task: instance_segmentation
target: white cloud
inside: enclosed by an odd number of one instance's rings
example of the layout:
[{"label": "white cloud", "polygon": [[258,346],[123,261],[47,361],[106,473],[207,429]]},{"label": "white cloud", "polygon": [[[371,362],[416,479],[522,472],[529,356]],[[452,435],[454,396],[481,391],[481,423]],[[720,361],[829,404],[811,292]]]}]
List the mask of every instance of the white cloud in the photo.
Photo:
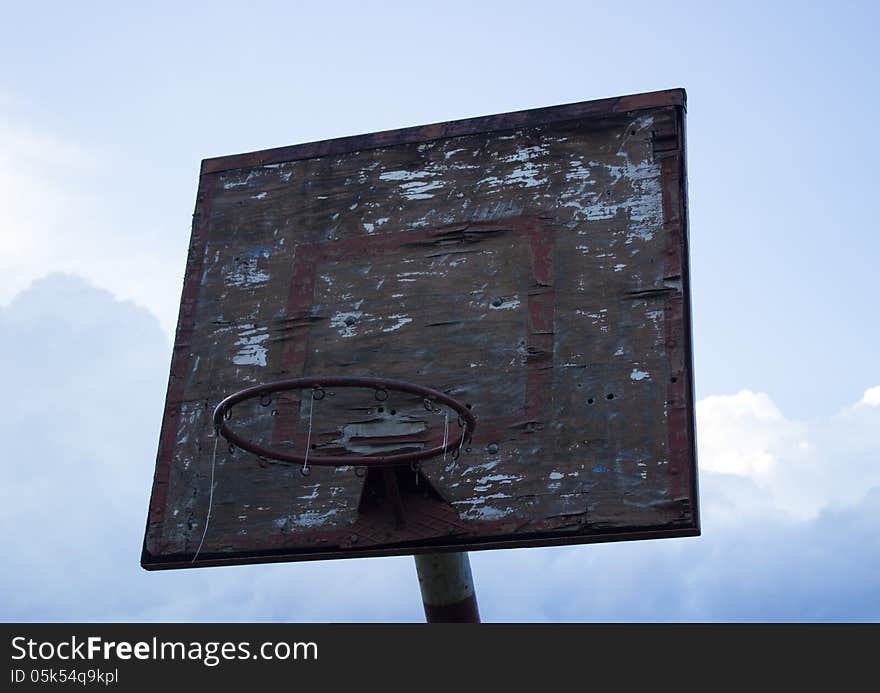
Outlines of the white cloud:
[{"label": "white cloud", "polygon": [[69,144],[18,125],[0,122],[0,240],[5,251],[0,255],[0,302],[7,302],[31,281],[46,272],[40,260],[51,254],[50,236],[60,231],[64,220],[81,213],[81,201],[76,192],[62,182],[64,178],[88,168],[90,164],[84,152]]},{"label": "white cloud", "polygon": [[134,164],[117,160],[112,154],[81,145],[24,122],[0,117],[0,241],[5,251],[0,256],[0,305],[8,304],[17,293],[48,272],[73,272],[111,290],[117,297],[134,301],[158,315],[165,331],[170,334],[175,321],[186,254],[188,211],[181,211],[175,234],[162,233],[167,226],[159,211],[168,194],[166,182],[151,180]]},{"label": "white cloud", "polygon": [[697,409],[699,425],[700,466],[707,470],[753,477],[762,480],[771,472],[779,457],[791,450],[803,449],[799,443],[804,441],[806,433],[802,424],[787,421],[766,394],[744,391],[732,396],[710,396],[699,402]]},{"label": "white cloud", "polygon": [[858,404],[865,406],[880,406],[880,386],[875,386],[865,391],[864,395]]},{"label": "white cloud", "polygon": [[[701,470],[741,478],[741,482],[731,481],[725,485],[727,489],[737,486],[741,495],[736,512],[743,514],[765,513],[770,508],[800,519],[815,518],[822,509],[836,505],[851,505],[859,502],[872,487],[880,484],[880,445],[876,440],[876,431],[880,429],[880,408],[866,406],[880,390],[880,386],[868,389],[860,401],[824,421],[799,421],[787,418],[778,409],[767,394],[744,390],[734,395],[708,397],[697,404],[699,459]],[[714,497],[718,502],[724,497],[721,493]]]}]

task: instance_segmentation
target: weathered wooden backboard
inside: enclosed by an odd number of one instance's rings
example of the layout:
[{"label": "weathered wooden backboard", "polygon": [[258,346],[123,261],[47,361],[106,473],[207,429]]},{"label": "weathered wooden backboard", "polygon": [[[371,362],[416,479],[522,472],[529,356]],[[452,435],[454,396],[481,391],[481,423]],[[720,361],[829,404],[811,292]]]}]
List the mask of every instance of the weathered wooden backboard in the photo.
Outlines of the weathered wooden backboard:
[{"label": "weathered wooden backboard", "polygon": [[[684,144],[685,93],[672,90],[397,130],[203,161],[142,560],[144,568],[164,568],[698,535]],[[380,376],[430,386],[471,405],[477,432],[458,460],[439,458],[398,472],[405,520],[396,522],[380,489],[351,467],[315,467],[307,478],[296,465],[264,464],[246,453],[215,442],[211,413],[223,397],[248,386],[307,375]],[[366,454],[429,446],[444,437],[445,416],[425,410],[421,400],[394,393],[380,404],[370,391],[344,389],[316,402],[283,399],[237,413],[237,426],[255,440],[322,452]]]}]

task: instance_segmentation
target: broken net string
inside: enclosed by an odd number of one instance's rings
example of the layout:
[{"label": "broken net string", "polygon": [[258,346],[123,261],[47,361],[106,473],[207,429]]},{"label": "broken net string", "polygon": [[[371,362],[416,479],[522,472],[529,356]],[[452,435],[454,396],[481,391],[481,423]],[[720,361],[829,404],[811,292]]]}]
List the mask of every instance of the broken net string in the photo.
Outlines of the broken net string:
[{"label": "broken net string", "polygon": [[449,414],[448,409],[445,410],[444,425],[443,453],[443,463],[445,464],[447,456],[447,451],[449,426]]},{"label": "broken net string", "polygon": [[[444,423],[443,454],[443,463],[446,463],[448,451],[446,450],[449,440],[449,410],[444,410]],[[456,463],[464,446],[466,435],[466,431],[462,425],[462,420],[459,418],[459,426],[463,427],[458,444],[456,452],[453,456],[453,463]]]},{"label": "broken net string", "polygon": [[214,486],[215,469],[218,441],[219,443],[219,432],[215,430],[215,441],[212,454],[211,469],[210,486],[208,504],[208,508],[202,536],[200,542],[191,563],[196,561],[200,553],[205,540],[209,525],[212,511]]},{"label": "broken net string", "polygon": [[308,426],[307,441],[303,466],[301,471],[303,475],[307,475],[310,471],[308,463],[309,452],[311,447],[312,423],[312,419],[315,397],[313,392],[310,400],[310,404]]}]

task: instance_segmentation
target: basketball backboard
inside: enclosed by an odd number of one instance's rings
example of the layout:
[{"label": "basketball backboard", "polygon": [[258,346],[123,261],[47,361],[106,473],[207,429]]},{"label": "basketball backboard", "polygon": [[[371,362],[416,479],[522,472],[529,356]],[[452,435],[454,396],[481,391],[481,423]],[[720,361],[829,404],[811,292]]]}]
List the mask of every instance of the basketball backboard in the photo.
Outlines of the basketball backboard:
[{"label": "basketball backboard", "polygon": [[[203,161],[142,560],[151,569],[698,535],[684,144],[685,93],[671,90],[331,140]],[[443,445],[460,434],[458,413],[396,388],[335,386],[261,394],[223,412],[238,435],[263,447],[311,457],[314,466],[261,459],[219,438],[212,417],[219,401],[244,388],[303,377],[387,378],[433,389],[465,404],[477,423],[471,440],[417,464],[377,467],[344,463],[347,458],[394,456]],[[319,465],[326,455],[342,458],[336,466]]]}]

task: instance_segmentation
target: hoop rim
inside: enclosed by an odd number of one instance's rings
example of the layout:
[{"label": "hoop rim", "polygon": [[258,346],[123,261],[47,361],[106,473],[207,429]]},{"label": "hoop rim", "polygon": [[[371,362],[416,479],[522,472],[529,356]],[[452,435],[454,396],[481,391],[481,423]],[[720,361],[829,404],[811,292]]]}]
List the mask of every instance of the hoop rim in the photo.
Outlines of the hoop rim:
[{"label": "hoop rim", "polygon": [[[471,439],[476,426],[476,419],[467,405],[441,391],[405,381],[376,377],[334,376],[310,376],[270,382],[240,390],[226,397],[215,407],[212,419],[216,435],[221,435],[231,444],[260,458],[271,459],[281,462],[317,466],[338,467],[342,466],[375,467],[412,463],[441,455],[464,445],[465,440]],[[322,390],[326,387],[349,388],[371,388],[377,391],[395,391],[418,395],[430,401],[443,404],[454,410],[464,423],[458,436],[448,440],[446,444],[412,452],[375,456],[304,455],[284,452],[249,441],[231,429],[226,418],[235,404],[277,392],[309,389]]]}]

